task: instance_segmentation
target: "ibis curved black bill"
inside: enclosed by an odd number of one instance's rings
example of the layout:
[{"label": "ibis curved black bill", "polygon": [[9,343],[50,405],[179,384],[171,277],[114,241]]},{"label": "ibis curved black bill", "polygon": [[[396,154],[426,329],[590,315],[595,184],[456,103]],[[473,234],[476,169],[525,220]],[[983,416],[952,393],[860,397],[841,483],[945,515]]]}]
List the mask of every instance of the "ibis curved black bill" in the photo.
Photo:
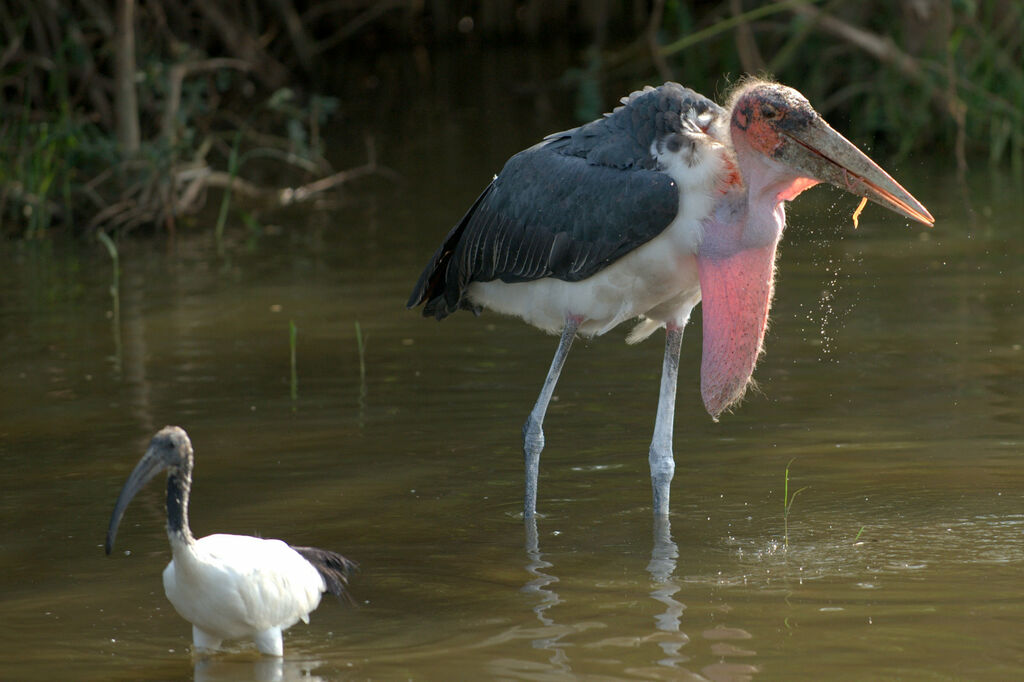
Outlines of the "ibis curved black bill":
[{"label": "ibis curved black bill", "polygon": [[804,126],[785,131],[782,136],[787,143],[782,144],[775,154],[775,158],[799,170],[808,177],[831,184],[859,196],[865,197],[882,206],[913,220],[929,226],[934,225],[934,218],[924,206],[877,164],[822,119],[817,117]]},{"label": "ibis curved black bill", "polygon": [[139,462],[126,481],[118,497],[109,524],[105,544],[105,551],[107,555],[111,554],[119,525],[127,507],[137,493],[150,481],[169,466],[151,447]]}]

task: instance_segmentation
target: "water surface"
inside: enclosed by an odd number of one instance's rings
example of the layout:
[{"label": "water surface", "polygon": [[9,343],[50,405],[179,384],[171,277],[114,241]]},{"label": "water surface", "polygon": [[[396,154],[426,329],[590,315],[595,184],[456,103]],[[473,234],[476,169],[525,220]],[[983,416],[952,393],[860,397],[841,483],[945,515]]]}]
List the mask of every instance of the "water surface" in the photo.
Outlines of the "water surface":
[{"label": "water surface", "polygon": [[[944,159],[905,161],[892,170],[938,217],[930,231],[869,205],[856,232],[849,219],[857,200],[825,188],[807,193],[791,209],[766,352],[755,374],[760,388],[717,424],[703,412],[699,397],[700,315],[686,332],[681,366],[670,526],[653,524],[647,461],[662,355],[661,335],[633,348],[623,343],[628,326],[575,346],[545,422],[535,549],[519,515],[522,491],[520,427],[536,396],[557,341],[514,320],[461,313],[438,325],[402,307],[433,247],[510,153],[573,121],[519,93],[508,101],[460,102],[438,111],[439,91],[386,123],[401,134],[381,141],[383,157],[406,178],[400,186],[373,179],[353,188],[338,205],[276,217],[260,235],[236,227],[223,260],[206,230],[168,242],[136,239],[123,242],[119,329],[111,325],[110,263],[98,245],[3,244],[0,325],[5,358],[0,368],[0,596],[4,612],[0,665],[5,679],[481,679],[865,679],[1009,679],[1024,676],[1024,466],[1022,462],[1024,238],[1019,184],[979,170],[971,175],[973,221]],[[220,531],[253,534],[338,550],[362,564],[351,585],[356,609],[327,598],[311,621],[286,633],[284,662],[262,660],[243,644],[213,660],[193,661],[189,629],[163,597],[160,574],[168,558],[160,485],[152,484],[129,509],[111,558],[101,549],[108,516],[122,482],[156,430],[169,422],[187,428],[197,448],[191,524],[198,536]],[[297,398],[291,399],[288,322],[297,326]],[[796,500],[784,521],[783,480],[787,463]],[[337,154],[358,164],[362,140],[354,139]],[[355,322],[366,336],[362,383]]]}]

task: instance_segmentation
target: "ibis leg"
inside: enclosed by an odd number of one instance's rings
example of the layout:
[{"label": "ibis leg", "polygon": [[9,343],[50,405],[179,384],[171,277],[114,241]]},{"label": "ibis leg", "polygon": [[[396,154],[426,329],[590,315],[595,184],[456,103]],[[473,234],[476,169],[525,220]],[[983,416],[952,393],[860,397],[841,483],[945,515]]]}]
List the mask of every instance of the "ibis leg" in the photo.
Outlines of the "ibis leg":
[{"label": "ibis leg", "polygon": [[283,639],[281,627],[272,627],[256,634],[254,640],[259,651],[264,654],[279,657],[283,655]]},{"label": "ibis leg", "polygon": [[566,320],[557,350],[536,403],[523,427],[526,482],[524,517],[528,519],[534,516],[536,509],[537,486],[540,454],[544,446],[544,437],[542,427],[543,420],[566,357],[569,351],[582,318],[570,315]]},{"label": "ibis leg", "polygon": [[666,325],[666,343],[655,427],[649,453],[649,459],[653,492],[653,508],[655,516],[667,516],[669,511],[670,486],[675,468],[672,446],[676,391],[683,326]]},{"label": "ibis leg", "polygon": [[223,639],[210,634],[196,626],[193,625],[193,640],[194,648],[198,651],[215,651],[219,649]]}]

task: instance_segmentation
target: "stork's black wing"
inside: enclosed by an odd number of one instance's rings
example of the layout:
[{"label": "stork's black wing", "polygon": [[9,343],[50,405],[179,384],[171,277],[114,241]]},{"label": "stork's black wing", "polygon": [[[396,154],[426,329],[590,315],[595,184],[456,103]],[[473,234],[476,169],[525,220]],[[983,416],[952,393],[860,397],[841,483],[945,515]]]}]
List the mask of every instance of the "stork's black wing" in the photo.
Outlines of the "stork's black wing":
[{"label": "stork's black wing", "polygon": [[569,281],[583,280],[662,232],[678,214],[679,190],[668,175],[658,170],[649,148],[658,137],[680,132],[682,114],[694,108],[700,114],[719,107],[705,98],[672,82],[633,94],[611,115],[578,128],[550,136],[543,142],[512,157],[441,244],[420,277],[408,303],[410,308],[425,301],[424,315],[440,319],[464,306],[465,288],[473,281],[523,282],[548,277]]}]

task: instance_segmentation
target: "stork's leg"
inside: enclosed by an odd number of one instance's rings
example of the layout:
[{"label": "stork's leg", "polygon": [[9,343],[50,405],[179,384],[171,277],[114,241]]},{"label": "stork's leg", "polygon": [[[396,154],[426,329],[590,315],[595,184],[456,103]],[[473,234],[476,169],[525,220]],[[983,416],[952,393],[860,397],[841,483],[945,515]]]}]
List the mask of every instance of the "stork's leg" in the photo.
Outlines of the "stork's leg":
[{"label": "stork's leg", "polygon": [[667,516],[669,511],[670,486],[675,470],[672,447],[676,391],[683,327],[675,324],[666,324],[666,343],[655,427],[649,454],[649,459],[653,491],[653,508],[655,516]]},{"label": "stork's leg", "polygon": [[215,651],[219,649],[222,643],[222,639],[206,632],[193,624],[193,640],[194,648],[197,652],[208,651]]},{"label": "stork's leg", "polygon": [[538,399],[523,428],[526,481],[524,512],[524,518],[530,519],[535,514],[536,508],[537,486],[540,454],[544,445],[544,437],[542,427],[543,420],[566,357],[569,351],[582,318],[577,316],[567,316],[558,347]]},{"label": "stork's leg", "polygon": [[272,627],[258,633],[254,637],[255,643],[259,651],[264,654],[279,657],[283,655],[283,642],[282,631],[280,627]]}]

